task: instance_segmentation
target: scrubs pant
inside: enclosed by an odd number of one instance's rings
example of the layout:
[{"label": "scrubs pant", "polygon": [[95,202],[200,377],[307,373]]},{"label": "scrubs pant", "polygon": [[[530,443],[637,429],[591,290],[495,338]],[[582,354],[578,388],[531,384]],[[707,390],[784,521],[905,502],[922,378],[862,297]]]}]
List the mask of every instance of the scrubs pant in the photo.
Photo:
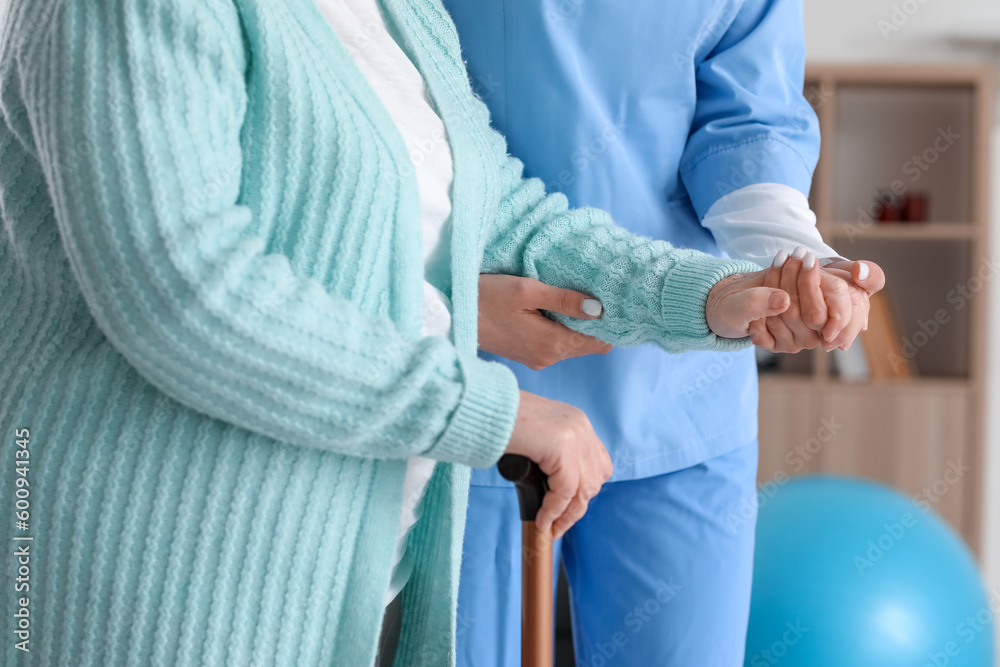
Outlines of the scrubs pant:
[{"label": "scrubs pant", "polygon": [[[555,544],[554,568],[562,557],[568,579],[576,665],[590,667],[736,667],[743,666],[751,587],[756,510],[757,441],[683,470],[647,478],[607,483],[590,504],[587,514]],[[461,575],[457,623],[459,667],[518,667],[520,656],[520,525],[516,495],[512,487],[471,486]]]}]

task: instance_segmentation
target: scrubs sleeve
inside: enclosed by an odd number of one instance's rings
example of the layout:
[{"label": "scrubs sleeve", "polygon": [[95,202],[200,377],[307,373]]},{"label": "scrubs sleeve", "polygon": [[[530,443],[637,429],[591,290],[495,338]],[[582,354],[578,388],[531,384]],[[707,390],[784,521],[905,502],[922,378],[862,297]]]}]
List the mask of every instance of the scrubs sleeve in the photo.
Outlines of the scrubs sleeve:
[{"label": "scrubs sleeve", "polygon": [[697,102],[689,136],[680,165],[681,176],[700,220],[718,199],[744,186],[760,183],[777,183],[793,187],[807,196],[819,153],[820,135],[815,111],[803,95],[805,48],[802,0],[747,0],[727,28],[696,62]]}]

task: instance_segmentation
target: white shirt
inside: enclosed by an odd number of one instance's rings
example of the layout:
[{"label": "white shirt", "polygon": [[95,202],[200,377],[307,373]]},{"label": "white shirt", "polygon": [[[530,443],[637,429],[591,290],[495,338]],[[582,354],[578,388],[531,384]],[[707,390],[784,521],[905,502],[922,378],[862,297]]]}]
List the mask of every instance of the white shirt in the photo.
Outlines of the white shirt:
[{"label": "white shirt", "polygon": [[816,215],[810,210],[807,198],[796,189],[786,185],[774,183],[763,183],[743,187],[719,199],[707,212],[701,224],[712,232],[719,248],[731,257],[752,261],[765,268],[769,267],[777,252],[783,249],[790,252],[800,244],[812,252],[825,264],[824,259],[836,259],[840,257],[836,251],[824,242],[816,226]]},{"label": "white shirt", "polygon": [[[447,224],[451,211],[450,189],[453,176],[452,157],[443,122],[430,104],[422,76],[388,31],[380,9],[374,0],[315,0],[319,9],[393,119],[409,151],[419,191],[425,271],[447,256]],[[412,564],[405,542],[420,513],[420,503],[435,466],[435,460],[420,456],[408,459],[392,580],[384,601],[386,605],[393,600],[410,576]],[[450,305],[446,296],[425,280],[424,298],[423,335],[449,337],[451,326]]]}]

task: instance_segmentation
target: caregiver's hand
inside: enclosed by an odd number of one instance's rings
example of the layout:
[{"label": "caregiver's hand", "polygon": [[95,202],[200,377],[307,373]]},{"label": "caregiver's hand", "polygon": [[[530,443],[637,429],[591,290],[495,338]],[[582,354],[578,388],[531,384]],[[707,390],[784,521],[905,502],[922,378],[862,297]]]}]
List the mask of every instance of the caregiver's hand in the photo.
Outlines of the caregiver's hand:
[{"label": "caregiver's hand", "polygon": [[611,350],[611,345],[570,329],[546,316],[542,311],[549,311],[580,319],[595,319],[601,315],[601,303],[586,294],[551,286],[533,279],[507,275],[494,275],[482,274],[479,283],[479,349],[522,363],[534,370],[541,370],[564,359],[592,354],[604,354]]},{"label": "caregiver's hand", "polygon": [[595,433],[586,415],[580,410],[570,405],[521,391],[519,408],[513,432],[505,453],[522,455],[536,462],[548,476],[549,488],[536,519],[537,528],[544,533],[551,527],[553,539],[557,539],[585,514],[589,502],[612,474],[613,466],[605,447]]},{"label": "caregiver's hand", "polygon": [[751,340],[772,351],[792,353],[821,346],[828,351],[838,347],[846,350],[860,332],[866,330],[869,310],[869,295],[881,290],[886,280],[882,270],[875,262],[841,260],[819,267],[816,257],[800,246],[790,256],[784,252],[778,254],[765,279],[765,286],[782,288],[791,296],[791,303],[788,309],[778,317],[771,317],[751,324]]}]

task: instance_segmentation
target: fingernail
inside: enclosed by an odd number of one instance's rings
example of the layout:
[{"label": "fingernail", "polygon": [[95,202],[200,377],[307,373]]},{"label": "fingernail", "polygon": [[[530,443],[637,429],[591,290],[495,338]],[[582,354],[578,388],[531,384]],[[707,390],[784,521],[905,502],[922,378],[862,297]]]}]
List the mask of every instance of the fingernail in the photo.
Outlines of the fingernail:
[{"label": "fingernail", "polygon": [[772,263],[772,267],[779,268],[783,266],[786,262],[789,256],[788,252],[782,249],[776,255]]},{"label": "fingernail", "polygon": [[866,262],[859,262],[859,275],[858,279],[864,281],[870,274],[870,270]]},{"label": "fingernail", "polygon": [[778,309],[784,305],[784,292],[775,291],[770,295],[768,304],[771,309]]},{"label": "fingernail", "polygon": [[599,300],[591,298],[587,298],[582,301],[581,308],[586,315],[594,317],[600,316],[603,310],[601,302]]},{"label": "fingernail", "polygon": [[816,264],[817,259],[814,253],[810,252],[805,255],[803,259],[803,269],[809,270],[813,268]]},{"label": "fingernail", "polygon": [[807,255],[808,251],[806,247],[800,245],[793,250],[791,257],[801,259]]}]

